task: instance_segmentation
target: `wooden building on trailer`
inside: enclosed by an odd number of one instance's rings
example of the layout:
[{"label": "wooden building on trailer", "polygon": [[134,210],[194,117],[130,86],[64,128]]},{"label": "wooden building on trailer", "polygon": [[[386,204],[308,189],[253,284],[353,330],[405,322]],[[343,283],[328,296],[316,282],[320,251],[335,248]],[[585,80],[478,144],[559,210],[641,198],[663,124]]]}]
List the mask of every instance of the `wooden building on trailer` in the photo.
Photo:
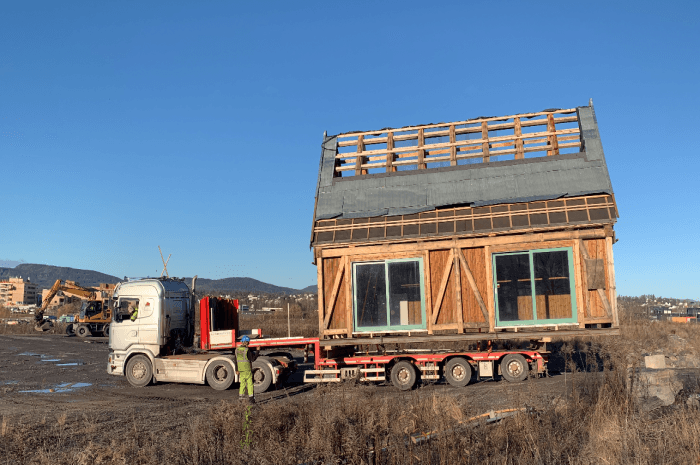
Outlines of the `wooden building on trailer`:
[{"label": "wooden building on trailer", "polygon": [[618,327],[613,253],[614,227],[618,214],[592,103],[588,106],[498,117],[482,117],[463,121],[325,136],[322,148],[311,242],[318,271],[319,309],[319,334],[322,339],[347,339],[386,336],[458,333],[486,339],[486,332],[503,339],[503,332],[583,331]]}]

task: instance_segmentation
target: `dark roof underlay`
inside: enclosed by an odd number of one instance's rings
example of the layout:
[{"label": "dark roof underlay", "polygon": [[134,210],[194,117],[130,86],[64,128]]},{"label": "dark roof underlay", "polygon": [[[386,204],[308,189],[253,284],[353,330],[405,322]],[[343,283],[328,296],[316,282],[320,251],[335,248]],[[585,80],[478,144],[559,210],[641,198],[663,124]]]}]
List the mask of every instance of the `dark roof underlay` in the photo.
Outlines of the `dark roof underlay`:
[{"label": "dark roof underlay", "polygon": [[411,214],[451,206],[479,206],[553,199],[603,193],[613,194],[593,107],[577,107],[577,113],[582,143],[580,152],[543,157],[465,165],[343,178],[334,177],[335,158],[337,153],[337,136],[329,136],[324,139],[319,172],[314,220],[337,218],[360,218]]}]

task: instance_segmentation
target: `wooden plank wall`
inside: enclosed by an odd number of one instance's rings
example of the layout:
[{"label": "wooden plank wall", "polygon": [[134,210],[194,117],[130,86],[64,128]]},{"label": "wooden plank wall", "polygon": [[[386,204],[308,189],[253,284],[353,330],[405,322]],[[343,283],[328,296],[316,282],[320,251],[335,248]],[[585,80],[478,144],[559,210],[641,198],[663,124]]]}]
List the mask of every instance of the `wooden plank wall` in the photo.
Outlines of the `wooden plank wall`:
[{"label": "wooden plank wall", "polygon": [[[323,331],[338,332],[333,330],[343,330],[344,333],[352,325],[349,319],[347,308],[347,297],[350,280],[346,273],[343,274],[338,290],[334,293],[334,286],[340,269],[344,266],[344,262],[343,258],[333,258],[323,260],[323,285],[324,313],[320,322],[324,322],[330,311],[333,313],[329,321],[328,328]],[[335,294],[335,303],[331,301]]]},{"label": "wooden plank wall", "polygon": [[447,267],[453,267],[453,260],[450,250],[436,250],[429,253],[431,276],[431,291],[433,307],[429,313],[430,314],[429,321],[433,323],[435,310],[439,310],[437,322],[431,327],[434,329],[451,329],[443,327],[446,325],[453,326],[456,321],[455,284],[455,275],[454,270],[450,271],[449,278],[446,286],[444,290],[442,301],[439,307],[437,305],[442,283]]},{"label": "wooden plank wall", "polygon": [[[606,278],[606,287],[605,291],[609,302],[613,301],[610,292],[610,284],[607,279],[608,275],[608,268],[605,239],[594,239],[592,240],[584,240],[583,242],[591,259],[602,259],[604,262],[604,275]],[[597,318],[607,318],[608,316],[601,298],[596,290],[588,290],[586,285],[583,291],[588,308],[590,312],[589,317],[594,319]]]},{"label": "wooden plank wall", "polygon": [[[547,241],[495,247],[459,247],[410,252],[406,250],[394,253],[362,254],[320,258],[319,264],[322,268],[319,273],[320,287],[320,333],[325,336],[340,335],[350,336],[353,330],[352,285],[352,262],[361,261],[416,257],[422,257],[424,261],[425,278],[426,326],[428,332],[448,330],[462,332],[468,330],[493,327],[494,313],[490,264],[490,253],[522,249],[560,247],[572,247],[575,253],[574,272],[575,287],[577,293],[578,317],[580,324],[607,323],[617,323],[615,300],[614,275],[611,268],[612,258],[607,256],[612,238],[595,239]],[[585,256],[589,259],[600,259],[605,265],[603,272],[606,279],[605,295],[612,310],[612,316],[607,313],[606,306],[597,290],[588,290],[586,279]],[[570,296],[549,296],[549,300],[545,303],[546,296],[538,296],[538,313],[549,307],[550,318],[563,318],[569,316]],[[486,308],[482,309],[459,256],[461,252]],[[456,292],[459,284],[461,292]],[[484,317],[485,311],[490,317]]]}]

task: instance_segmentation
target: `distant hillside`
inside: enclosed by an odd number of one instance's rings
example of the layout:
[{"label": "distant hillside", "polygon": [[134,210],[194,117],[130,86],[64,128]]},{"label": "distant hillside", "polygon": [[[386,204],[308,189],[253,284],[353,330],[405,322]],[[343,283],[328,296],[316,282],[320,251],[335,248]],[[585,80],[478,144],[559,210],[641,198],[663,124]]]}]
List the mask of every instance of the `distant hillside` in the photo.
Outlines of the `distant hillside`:
[{"label": "distant hillside", "polygon": [[317,285],[312,285],[305,288],[301,289],[302,292],[309,293],[314,293],[314,294],[318,292],[318,288]]},{"label": "distant hillside", "polygon": [[[202,278],[198,278],[197,283],[198,290],[205,291],[238,291],[257,292],[272,293],[295,294],[302,292],[300,290],[268,284],[251,278],[232,277],[222,279],[214,280]],[[189,277],[186,282],[191,283],[191,279]]]},{"label": "distant hillside", "polygon": [[120,278],[91,270],[84,270],[67,267],[60,267],[48,265],[32,264],[20,264],[13,268],[0,268],[0,279],[5,279],[11,277],[17,277],[28,278],[40,288],[48,289],[54,284],[57,279],[76,281],[82,286],[90,287],[97,286],[101,283],[116,283],[120,281]]},{"label": "distant hillside", "polygon": [[[17,277],[28,278],[40,288],[49,289],[57,279],[76,281],[83,286],[89,287],[96,286],[102,283],[117,283],[123,279],[95,271],[36,264],[20,264],[13,268],[0,268],[0,279],[6,279],[10,277]],[[197,288],[202,291],[233,291],[296,294],[304,292],[316,292],[316,286],[310,286],[302,290],[278,286],[250,278],[244,277],[233,277],[215,280],[198,277]],[[191,277],[186,279],[188,287],[191,283]]]}]

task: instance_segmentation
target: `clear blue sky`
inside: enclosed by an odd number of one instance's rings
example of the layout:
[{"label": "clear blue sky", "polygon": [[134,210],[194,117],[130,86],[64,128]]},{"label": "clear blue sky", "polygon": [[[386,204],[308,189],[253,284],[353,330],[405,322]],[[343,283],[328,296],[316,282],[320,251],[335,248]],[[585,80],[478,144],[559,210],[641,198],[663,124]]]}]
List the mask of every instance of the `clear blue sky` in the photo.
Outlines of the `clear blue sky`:
[{"label": "clear blue sky", "polygon": [[593,97],[601,135],[621,217],[616,227],[619,240],[615,247],[618,294],[699,298],[700,257],[698,216],[700,37],[700,9],[696,2],[496,2],[314,2],[4,2],[0,16],[0,183],[3,209],[0,218],[0,259],[92,269],[118,276],[142,276],[161,273],[158,244],[171,256],[170,275],[213,278],[247,276],[282,286],[301,288],[316,282],[316,271],[308,248],[322,134],[381,128],[585,105]]}]

